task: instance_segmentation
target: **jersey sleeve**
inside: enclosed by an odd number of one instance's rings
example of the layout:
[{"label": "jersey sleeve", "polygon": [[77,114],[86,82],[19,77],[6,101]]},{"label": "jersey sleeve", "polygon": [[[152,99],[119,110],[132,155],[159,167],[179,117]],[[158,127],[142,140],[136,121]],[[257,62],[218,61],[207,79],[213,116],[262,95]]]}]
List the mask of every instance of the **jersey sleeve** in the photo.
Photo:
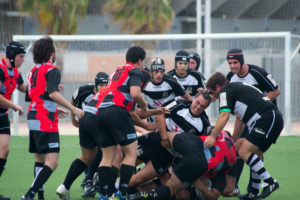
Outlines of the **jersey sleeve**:
[{"label": "jersey sleeve", "polygon": [[233,96],[232,93],[233,93],[231,87],[225,86],[225,87],[221,89],[219,96],[219,113],[226,112],[232,113],[233,104],[233,100],[235,100],[231,97]]},{"label": "jersey sleeve", "polygon": [[59,70],[60,69],[55,68],[51,68],[46,74],[47,90],[49,94],[54,91],[59,91],[58,87],[60,83],[61,78],[61,74]]},{"label": "jersey sleeve", "polygon": [[229,82],[230,82],[231,79],[234,74],[233,72],[232,74],[231,70],[227,75],[226,77]]},{"label": "jersey sleeve", "polygon": [[175,74],[175,70],[173,69],[168,72],[166,74],[173,77]]},{"label": "jersey sleeve", "polygon": [[5,79],[5,76],[3,71],[0,67],[0,82],[3,83]]},{"label": "jersey sleeve", "polygon": [[196,78],[198,82],[198,87],[205,88],[205,86],[204,82],[205,78],[203,76],[200,72],[194,70],[190,70],[190,74]]},{"label": "jersey sleeve", "polygon": [[20,73],[18,78],[17,81],[18,86],[21,86],[24,82],[23,78],[21,74]]},{"label": "jersey sleeve", "polygon": [[141,76],[142,78],[141,71],[139,69],[135,68],[131,70],[130,71],[130,76],[129,83],[129,87],[134,86],[139,86],[140,88],[141,84],[141,79],[142,81]]},{"label": "jersey sleeve", "polygon": [[267,73],[265,69],[261,68],[262,67],[253,66],[252,69],[256,74],[259,87],[260,90],[263,91],[268,91],[266,92],[275,91],[278,87],[278,86],[276,82],[272,77],[272,75]]},{"label": "jersey sleeve", "polygon": [[171,86],[173,91],[175,94],[175,96],[181,96],[185,95],[186,92],[184,88],[179,82],[177,79],[168,75],[164,75],[166,76],[164,78],[167,83],[171,85],[169,86]]}]

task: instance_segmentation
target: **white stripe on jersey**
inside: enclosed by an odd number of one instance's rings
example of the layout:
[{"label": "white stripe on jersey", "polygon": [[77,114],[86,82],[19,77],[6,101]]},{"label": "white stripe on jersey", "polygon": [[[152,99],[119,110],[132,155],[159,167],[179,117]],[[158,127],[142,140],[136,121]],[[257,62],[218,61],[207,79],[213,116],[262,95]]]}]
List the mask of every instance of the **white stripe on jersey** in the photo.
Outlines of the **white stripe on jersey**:
[{"label": "white stripe on jersey", "polygon": [[254,77],[249,73],[244,77],[240,77],[236,74],[234,74],[230,80],[230,82],[241,82],[246,83],[250,85],[258,85],[258,83]]},{"label": "white stripe on jersey", "polygon": [[199,84],[197,79],[193,76],[189,74],[185,77],[183,78],[181,78],[175,75],[172,76],[177,79],[181,84],[181,85],[186,86],[184,85],[191,86],[196,85],[198,86]]},{"label": "white stripe on jersey", "polygon": [[[203,129],[203,123],[200,117],[198,117],[196,118],[191,115],[189,111],[189,108],[185,108],[185,109],[178,110],[176,114],[182,117],[197,130],[201,133]],[[171,131],[176,131],[181,132],[183,131],[181,127],[174,122],[171,118],[167,118],[166,121],[166,125],[168,130]]]},{"label": "white stripe on jersey", "polygon": [[86,97],[82,103],[81,107],[82,105],[82,109],[84,109],[84,108],[91,100],[94,95],[95,94],[90,94],[90,95]]},{"label": "white stripe on jersey", "polygon": [[[160,107],[166,103],[170,101],[175,99],[175,95],[173,91],[168,97],[168,91],[172,90],[172,87],[165,81],[164,81],[159,85],[155,85],[151,82],[149,82],[144,90],[144,92],[147,92],[148,94],[148,95],[144,93],[145,100],[146,100],[149,105],[153,108],[157,108]],[[159,95],[163,98],[157,99],[153,99],[153,97],[151,97],[151,92],[156,93],[162,93]]]},{"label": "white stripe on jersey", "polygon": [[234,115],[241,120],[242,120],[244,116],[248,106],[245,104],[239,101],[236,101],[234,108]]}]

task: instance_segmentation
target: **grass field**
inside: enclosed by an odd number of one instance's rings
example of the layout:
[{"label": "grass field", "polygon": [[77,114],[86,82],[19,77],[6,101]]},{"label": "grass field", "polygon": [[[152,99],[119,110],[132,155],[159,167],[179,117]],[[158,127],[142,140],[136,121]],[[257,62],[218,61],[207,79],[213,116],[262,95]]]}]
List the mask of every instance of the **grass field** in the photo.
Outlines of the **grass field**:
[{"label": "grass field", "polygon": [[[267,199],[274,200],[296,200],[300,199],[300,174],[299,170],[300,164],[300,137],[291,136],[289,137],[280,137],[276,145],[273,145],[265,155],[265,165],[269,172],[274,177],[280,182],[281,188],[273,194]],[[19,136],[13,136],[11,139],[11,149],[6,168],[0,179],[0,194],[10,196],[12,200],[19,200],[22,195],[27,191],[33,180],[33,162],[34,158],[32,154],[28,153],[28,137]],[[56,188],[62,183],[69,167],[72,161],[80,154],[80,150],[78,142],[78,136],[61,136],[61,151],[59,161],[59,165],[46,184],[45,196],[47,200],[54,200],[58,199],[55,193]],[[74,182],[71,188],[71,196],[72,200],[82,199],[81,196],[82,191],[79,186],[83,178],[83,174]],[[248,181],[248,176],[249,170],[246,166],[240,182],[240,187],[243,193],[244,192]],[[233,198],[222,198],[225,199],[235,199]]]}]

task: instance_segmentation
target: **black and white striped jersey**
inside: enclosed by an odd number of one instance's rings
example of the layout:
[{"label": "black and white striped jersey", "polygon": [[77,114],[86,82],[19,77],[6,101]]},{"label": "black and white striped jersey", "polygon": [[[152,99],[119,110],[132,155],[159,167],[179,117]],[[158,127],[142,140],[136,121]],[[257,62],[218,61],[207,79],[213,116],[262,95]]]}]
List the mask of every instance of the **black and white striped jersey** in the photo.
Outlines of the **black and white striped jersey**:
[{"label": "black and white striped jersey", "polygon": [[245,83],[235,82],[226,84],[221,90],[219,97],[219,109],[220,113],[223,112],[229,112],[234,115],[245,123],[250,128],[251,123],[260,118],[261,114],[277,107],[267,98],[255,87]]},{"label": "black and white striped jersey", "polygon": [[193,70],[189,69],[187,75],[184,77],[180,77],[176,75],[175,69],[172,70],[167,73],[172,76],[178,80],[185,89],[190,95],[193,98],[197,93],[197,89],[201,87],[202,88],[204,88],[205,84],[204,83],[204,79],[200,72]]},{"label": "black and white striped jersey", "polygon": [[148,83],[146,87],[143,91],[145,100],[146,100],[149,106],[149,108],[153,109],[164,106],[175,100],[176,95],[177,96],[182,96],[186,93],[185,90],[179,82],[174,78],[168,75],[164,75],[163,80],[161,83],[157,84],[153,83],[152,81]]},{"label": "black and white striped jersey", "polygon": [[187,132],[188,131],[192,129],[196,130],[195,134],[198,135],[204,135],[207,133],[207,129],[210,125],[209,119],[205,112],[204,112],[199,116],[193,116],[191,112],[190,111],[190,106],[192,102],[182,100],[178,100],[179,103],[170,109],[171,110],[170,114],[165,115],[166,119],[166,123],[167,131]]},{"label": "black and white striped jersey", "polygon": [[82,109],[88,104],[94,95],[93,90],[95,86],[91,82],[91,84],[84,85],[80,87],[73,93],[72,98],[74,102],[76,107]]},{"label": "black and white striped jersey", "polygon": [[[248,73],[243,77],[239,77],[238,75],[231,72],[230,71],[227,75],[227,79],[231,82],[243,82],[247,84],[251,85],[257,88],[265,95],[269,92],[271,91],[275,91],[278,87],[277,83],[275,81],[272,77],[272,75],[267,73],[264,69],[255,65],[248,65],[249,67]],[[276,106],[276,102],[275,100],[273,102]]]}]

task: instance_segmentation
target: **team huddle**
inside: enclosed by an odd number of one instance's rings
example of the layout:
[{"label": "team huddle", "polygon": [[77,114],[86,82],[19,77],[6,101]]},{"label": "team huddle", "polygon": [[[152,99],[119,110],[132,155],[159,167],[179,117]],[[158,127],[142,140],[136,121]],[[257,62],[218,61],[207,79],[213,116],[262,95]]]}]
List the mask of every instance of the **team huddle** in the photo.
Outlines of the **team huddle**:
[{"label": "team huddle", "polygon": [[[77,89],[69,102],[59,93],[61,76],[59,68],[55,64],[55,46],[51,37],[44,37],[35,42],[32,51],[35,65],[31,70],[26,85],[18,69],[23,63],[26,51],[22,44],[13,41],[6,47],[6,56],[0,63],[0,177],[3,172],[9,151],[10,125],[7,112],[10,107],[22,114],[24,109],[11,101],[11,95],[16,88],[26,94],[26,101],[30,101],[27,118],[29,133],[29,152],[35,154],[34,179],[32,184],[20,200],[33,200],[36,195],[39,200],[44,200],[44,185],[58,165],[58,158],[60,147],[58,125],[58,119],[69,113],[58,105],[62,106],[70,111],[72,124],[79,129],[79,136],[81,155],[72,162],[62,184],[58,186],[56,193],[60,199],[71,200],[70,191],[72,183],[85,171],[85,179],[81,186],[84,190],[82,198],[94,197],[98,193],[98,200],[115,199],[143,200],[141,199],[156,200],[178,199],[205,200],[217,199],[222,196],[232,196],[244,200],[264,199],[280,187],[279,182],[272,177],[264,166],[263,155],[278,138],[284,126],[283,117],[276,105],[276,97],[280,94],[280,90],[270,74],[258,66],[245,64],[242,49],[231,49],[226,57],[230,70],[227,76],[217,71],[206,80],[199,71],[201,60],[199,54],[181,50],[176,53],[174,69],[167,73],[164,58],[157,57],[153,59],[148,67],[143,63],[147,52],[139,46],[131,46],[126,53],[126,62],[123,66],[117,67],[111,75],[101,72],[96,75],[94,84],[84,85]],[[249,182],[246,194],[240,194],[238,183],[245,162],[250,168]],[[219,98],[219,113],[216,123],[212,126],[205,109]],[[236,116],[232,135],[224,129],[231,114]],[[10,200],[10,198],[0,195],[0,200]],[[260,193],[261,180],[265,185]]]}]

